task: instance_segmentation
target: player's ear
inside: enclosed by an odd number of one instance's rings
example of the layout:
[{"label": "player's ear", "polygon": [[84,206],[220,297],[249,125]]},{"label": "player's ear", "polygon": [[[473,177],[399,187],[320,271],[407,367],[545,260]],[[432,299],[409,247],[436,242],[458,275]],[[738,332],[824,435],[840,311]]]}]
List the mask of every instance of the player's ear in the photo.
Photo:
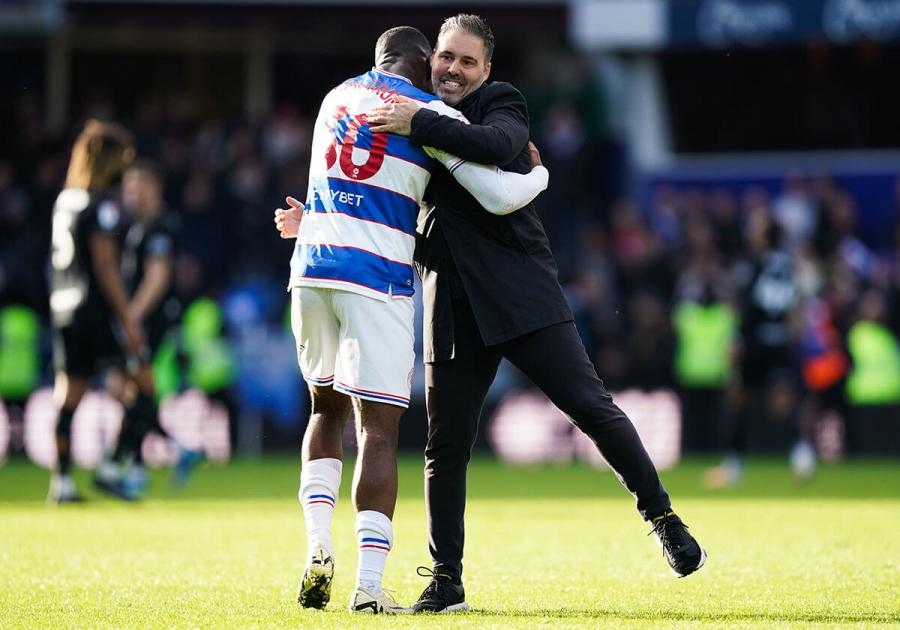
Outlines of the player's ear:
[{"label": "player's ear", "polygon": [[484,75],[484,79],[486,82],[490,74],[491,68],[491,62],[487,62],[485,66]]}]

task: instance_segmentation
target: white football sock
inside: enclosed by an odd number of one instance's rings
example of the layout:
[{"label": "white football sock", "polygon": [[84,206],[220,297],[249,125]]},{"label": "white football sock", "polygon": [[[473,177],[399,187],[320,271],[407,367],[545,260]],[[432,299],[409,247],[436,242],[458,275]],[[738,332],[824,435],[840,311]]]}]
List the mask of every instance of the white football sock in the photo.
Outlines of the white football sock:
[{"label": "white football sock", "polygon": [[323,458],[305,462],[302,466],[300,478],[300,487],[298,495],[304,514],[307,533],[307,554],[311,553],[320,544],[333,554],[331,526],[333,512],[338,498],[342,469],[342,463],[339,459]]},{"label": "white football sock", "polygon": [[382,580],[387,557],[393,543],[393,529],[391,520],[385,515],[379,512],[367,510],[358,512],[356,520],[356,530],[359,549],[359,556],[357,584],[376,597],[382,593]]}]

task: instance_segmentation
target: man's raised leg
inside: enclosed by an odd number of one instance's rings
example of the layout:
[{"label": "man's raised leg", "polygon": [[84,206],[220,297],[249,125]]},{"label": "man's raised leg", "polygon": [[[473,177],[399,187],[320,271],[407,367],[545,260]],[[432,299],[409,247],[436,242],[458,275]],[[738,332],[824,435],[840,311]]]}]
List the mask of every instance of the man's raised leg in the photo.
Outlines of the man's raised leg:
[{"label": "man's raised leg", "polygon": [[504,355],[525,373],[578,428],[590,437],[619,479],[637,500],[637,508],[644,519],[651,523],[655,535],[663,548],[665,558],[676,575],[683,577],[700,568],[706,560],[706,554],[671,508],[669,497],[660,481],[656,470],[630,420],[612,401],[588,356],[573,323],[569,322],[551,326],[520,337],[504,347]]}]

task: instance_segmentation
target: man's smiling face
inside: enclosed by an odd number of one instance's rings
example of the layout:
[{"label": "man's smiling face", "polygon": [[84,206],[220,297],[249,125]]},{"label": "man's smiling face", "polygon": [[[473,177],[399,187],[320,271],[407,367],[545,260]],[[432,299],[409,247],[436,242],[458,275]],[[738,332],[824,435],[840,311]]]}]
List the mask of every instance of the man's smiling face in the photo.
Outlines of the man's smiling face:
[{"label": "man's smiling face", "polygon": [[462,29],[452,29],[440,35],[432,57],[431,76],[435,93],[448,105],[456,105],[467,95],[478,88],[489,76],[491,65],[487,60],[483,39]]}]

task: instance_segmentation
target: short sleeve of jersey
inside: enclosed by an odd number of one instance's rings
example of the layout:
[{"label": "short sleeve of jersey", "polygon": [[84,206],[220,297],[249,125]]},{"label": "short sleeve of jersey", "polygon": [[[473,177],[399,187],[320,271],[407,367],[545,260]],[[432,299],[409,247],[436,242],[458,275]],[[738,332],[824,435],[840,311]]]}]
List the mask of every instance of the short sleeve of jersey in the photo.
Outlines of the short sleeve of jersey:
[{"label": "short sleeve of jersey", "polygon": [[151,235],[147,240],[146,249],[146,254],[148,257],[169,256],[173,254],[174,250],[174,243],[171,235],[163,232],[159,232]]},{"label": "short sleeve of jersey", "polygon": [[120,229],[122,221],[122,215],[118,205],[113,202],[108,200],[104,200],[99,203],[96,210],[94,223],[91,227],[91,232],[95,232],[111,234],[115,233]]},{"label": "short sleeve of jersey", "polygon": [[177,214],[167,213],[153,224],[145,238],[144,253],[144,258],[160,256],[169,257],[174,256],[178,247],[177,236],[180,231],[181,223]]}]

